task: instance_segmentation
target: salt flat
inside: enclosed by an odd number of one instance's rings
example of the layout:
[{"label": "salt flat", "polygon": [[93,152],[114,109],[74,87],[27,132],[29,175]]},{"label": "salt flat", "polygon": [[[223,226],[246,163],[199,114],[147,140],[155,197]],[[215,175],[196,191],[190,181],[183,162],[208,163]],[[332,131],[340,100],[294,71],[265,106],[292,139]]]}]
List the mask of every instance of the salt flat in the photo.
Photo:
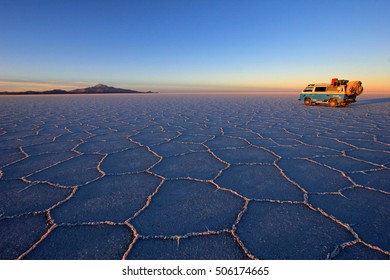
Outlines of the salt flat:
[{"label": "salt flat", "polygon": [[375,98],[367,95],[348,108],[332,108],[325,106],[307,107],[297,100],[297,95],[158,95],[0,96],[0,259],[390,259],[390,97]]}]

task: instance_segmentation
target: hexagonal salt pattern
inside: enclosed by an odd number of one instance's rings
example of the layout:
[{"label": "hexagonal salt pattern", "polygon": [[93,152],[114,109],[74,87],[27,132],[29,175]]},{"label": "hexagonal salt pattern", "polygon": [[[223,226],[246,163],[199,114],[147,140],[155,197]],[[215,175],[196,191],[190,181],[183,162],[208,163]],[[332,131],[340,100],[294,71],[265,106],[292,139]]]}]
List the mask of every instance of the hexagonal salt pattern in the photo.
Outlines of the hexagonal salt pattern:
[{"label": "hexagonal salt pattern", "polygon": [[363,100],[346,108],[330,108],[326,106],[307,107],[296,101],[296,95],[157,95],[42,96],[0,96],[0,259],[390,259],[389,226],[390,119],[388,99]]}]

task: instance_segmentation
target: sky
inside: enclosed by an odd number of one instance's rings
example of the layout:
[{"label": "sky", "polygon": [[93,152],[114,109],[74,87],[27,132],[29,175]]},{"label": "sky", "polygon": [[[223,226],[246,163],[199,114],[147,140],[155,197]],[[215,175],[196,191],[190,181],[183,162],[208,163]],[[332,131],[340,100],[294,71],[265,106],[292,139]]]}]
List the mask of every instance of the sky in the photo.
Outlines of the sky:
[{"label": "sky", "polygon": [[0,0],[0,90],[16,91],[21,90],[70,89],[81,88],[101,83],[118,87],[165,92],[218,91],[238,91],[299,90],[309,83],[328,82],[335,77],[352,80],[361,80],[366,90],[390,92],[390,0],[322,0],[287,0],[90,0]]}]

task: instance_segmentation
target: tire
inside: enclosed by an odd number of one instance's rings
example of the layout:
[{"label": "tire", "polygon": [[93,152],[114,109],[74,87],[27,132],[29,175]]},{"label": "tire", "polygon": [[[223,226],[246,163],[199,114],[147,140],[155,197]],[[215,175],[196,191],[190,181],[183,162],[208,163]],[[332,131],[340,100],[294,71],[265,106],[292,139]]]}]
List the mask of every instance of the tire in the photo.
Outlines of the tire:
[{"label": "tire", "polygon": [[337,101],[337,100],[333,98],[328,101],[328,102],[330,106],[330,107],[334,108],[337,107],[338,102]]},{"label": "tire", "polygon": [[309,97],[305,98],[304,103],[306,106],[311,106],[312,105],[312,101],[311,98],[307,98]]}]

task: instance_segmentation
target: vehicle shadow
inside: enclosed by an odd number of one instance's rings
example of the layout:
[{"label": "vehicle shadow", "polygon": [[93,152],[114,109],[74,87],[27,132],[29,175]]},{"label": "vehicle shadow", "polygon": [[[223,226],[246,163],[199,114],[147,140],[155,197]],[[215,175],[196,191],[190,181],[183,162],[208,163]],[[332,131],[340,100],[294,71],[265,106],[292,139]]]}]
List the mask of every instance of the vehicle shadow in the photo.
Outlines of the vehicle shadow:
[{"label": "vehicle shadow", "polygon": [[359,106],[369,105],[372,104],[385,103],[390,102],[390,97],[385,97],[383,98],[379,98],[367,99],[359,100],[354,104],[353,105],[354,107]]}]

